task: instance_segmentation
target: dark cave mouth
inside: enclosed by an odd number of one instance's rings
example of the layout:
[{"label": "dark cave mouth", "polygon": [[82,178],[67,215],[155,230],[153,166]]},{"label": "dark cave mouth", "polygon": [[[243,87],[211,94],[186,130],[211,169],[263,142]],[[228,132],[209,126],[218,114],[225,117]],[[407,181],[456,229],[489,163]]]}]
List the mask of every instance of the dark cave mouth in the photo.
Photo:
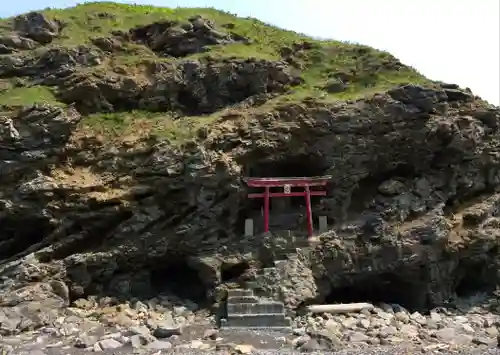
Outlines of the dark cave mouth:
[{"label": "dark cave mouth", "polygon": [[477,262],[465,262],[459,265],[455,273],[454,288],[457,297],[466,298],[481,293],[491,293],[497,288],[496,277],[496,271],[493,264],[491,264],[486,261],[479,261]]},{"label": "dark cave mouth", "polygon": [[[281,177],[285,178],[290,177],[311,177],[324,176],[328,168],[328,164],[323,156],[314,154],[300,154],[296,155],[292,155],[277,159],[268,159],[255,162],[245,167],[245,177],[260,177],[264,178]],[[260,211],[262,207],[262,200],[258,199],[247,200],[248,205],[242,213],[247,214],[251,211]],[[287,197],[290,207],[295,208],[305,208],[305,201],[303,197],[292,196],[294,197]],[[321,196],[311,196],[311,202],[313,206],[319,203]],[[280,199],[270,199],[270,207],[273,211],[273,205],[278,205]],[[283,192],[283,187],[271,187],[269,192]],[[291,186],[291,192],[304,192],[303,188]],[[249,192],[261,193],[263,189],[255,189],[251,188]]]},{"label": "dark cave mouth", "polygon": [[169,257],[158,263],[150,272],[150,280],[151,290],[156,294],[171,294],[183,299],[191,301],[200,304],[206,304],[207,300],[207,290],[205,285],[197,270],[193,269],[188,263],[186,259],[181,257]]},{"label": "dark cave mouth", "polygon": [[366,302],[378,305],[383,303],[393,305],[398,305],[410,311],[426,311],[428,307],[425,290],[422,284],[410,282],[390,273],[376,275],[372,275],[357,279],[353,282],[347,283],[331,288],[329,293],[324,298],[324,303],[328,304],[341,303],[351,303]]},{"label": "dark cave mouth", "polygon": [[222,264],[221,269],[221,283],[227,282],[234,281],[241,277],[250,267],[249,263],[245,261],[234,263],[226,263]]},{"label": "dark cave mouth", "polygon": [[461,263],[451,276],[449,289],[442,291],[453,297],[444,301],[448,304],[433,304],[428,295],[428,284],[437,280],[429,280],[427,275],[421,275],[417,271],[400,274],[389,272],[378,274],[367,274],[347,280],[339,285],[331,288],[328,294],[321,298],[322,303],[326,304],[367,302],[374,305],[387,304],[394,308],[400,306],[411,312],[417,311],[425,314],[435,307],[454,305],[450,302],[454,297],[465,298],[485,293],[490,294],[496,289],[496,273],[491,264],[486,261]]},{"label": "dark cave mouth", "polygon": [[29,217],[17,219],[13,218],[6,218],[1,221],[2,230],[0,233],[0,242],[4,242],[0,252],[0,260],[10,258],[36,244],[40,242],[54,230],[55,228],[46,217],[31,216]]},{"label": "dark cave mouth", "polygon": [[264,160],[256,162],[246,168],[246,173],[248,177],[308,177],[324,175],[328,167],[324,157],[319,155],[311,154],[301,154],[297,155],[290,155],[285,158]]}]

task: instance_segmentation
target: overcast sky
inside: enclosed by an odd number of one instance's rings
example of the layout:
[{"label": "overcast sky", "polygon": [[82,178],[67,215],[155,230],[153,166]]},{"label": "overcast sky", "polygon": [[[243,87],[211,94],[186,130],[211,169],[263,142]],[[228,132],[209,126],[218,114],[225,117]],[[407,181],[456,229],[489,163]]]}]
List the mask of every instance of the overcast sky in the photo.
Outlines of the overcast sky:
[{"label": "overcast sky", "polygon": [[[405,63],[414,67],[429,78],[458,84],[464,87],[470,87],[474,93],[496,105],[500,105],[500,0],[420,0],[416,1],[388,0],[232,0],[136,0],[118,2],[147,4],[171,7],[213,7],[235,13],[240,16],[251,16],[278,26],[313,36],[360,43],[389,51]],[[28,0],[6,1],[0,8],[0,17],[6,17],[32,10],[48,7],[68,7],[85,1],[55,0]]]}]

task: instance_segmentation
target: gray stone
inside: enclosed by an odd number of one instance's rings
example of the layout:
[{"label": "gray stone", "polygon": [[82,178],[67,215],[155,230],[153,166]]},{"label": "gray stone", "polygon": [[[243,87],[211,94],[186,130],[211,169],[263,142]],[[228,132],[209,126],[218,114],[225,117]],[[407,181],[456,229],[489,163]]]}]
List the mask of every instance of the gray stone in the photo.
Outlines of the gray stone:
[{"label": "gray stone", "polygon": [[303,346],[305,344],[311,340],[311,338],[309,335],[305,334],[304,334],[292,340],[292,344],[294,348],[298,348]]},{"label": "gray stone", "polygon": [[123,344],[116,340],[111,338],[107,339],[106,339],[99,341],[99,346],[104,350],[112,349],[116,349],[119,348],[123,346]]},{"label": "gray stone", "polygon": [[383,338],[380,341],[381,346],[382,345],[394,345],[403,343],[405,340],[399,337],[395,336],[389,336],[391,337]]},{"label": "gray stone", "polygon": [[368,342],[370,339],[370,337],[363,333],[359,332],[354,332],[348,336],[348,340],[351,342],[356,342],[354,343],[361,342]]},{"label": "gray stone", "polygon": [[298,336],[302,336],[306,334],[306,329],[303,327],[299,328],[294,328],[292,331],[293,334]]},{"label": "gray stone", "polygon": [[203,339],[208,339],[215,340],[217,338],[218,334],[218,330],[216,329],[208,329],[204,331]]},{"label": "gray stone", "polygon": [[83,334],[79,336],[75,342],[74,346],[78,348],[86,348],[91,346],[98,341],[97,336],[91,336],[87,334]]},{"label": "gray stone", "polygon": [[181,335],[183,331],[183,327],[179,325],[174,324],[172,321],[163,321],[157,325],[157,327],[153,332],[153,336],[157,337],[158,338],[168,338],[174,335]]},{"label": "gray stone", "polygon": [[486,346],[496,345],[497,342],[496,339],[485,337],[479,336],[477,336],[473,338],[472,343],[478,345],[488,345]]},{"label": "gray stone", "polygon": [[466,333],[473,334],[475,333],[475,330],[467,323],[465,323],[461,325],[462,330]]},{"label": "gray stone", "polygon": [[392,306],[386,303],[380,303],[379,305],[380,309],[376,309],[376,310],[378,314],[381,309],[384,312],[393,314],[394,312]]},{"label": "gray stone", "polygon": [[382,328],[381,328],[379,333],[381,337],[385,338],[398,334],[398,331],[396,327],[392,326],[387,326]]},{"label": "gray stone", "polygon": [[490,327],[485,330],[486,334],[490,337],[497,337],[495,336],[499,335],[499,333],[498,329],[495,327]]},{"label": "gray stone", "polygon": [[472,335],[468,334],[457,334],[457,335],[453,341],[454,344],[465,346],[471,344],[474,338]]},{"label": "gray stone", "polygon": [[447,327],[449,328],[444,328],[436,331],[435,334],[436,338],[442,341],[448,342],[452,342],[455,339],[456,335],[456,330],[453,328],[451,328]]},{"label": "gray stone", "polygon": [[318,351],[325,350],[330,350],[327,348],[325,349],[325,347],[320,345],[320,343],[315,339],[313,339],[309,338],[308,340],[301,344],[299,348],[301,352],[308,353],[316,352]]},{"label": "gray stone", "polygon": [[434,311],[431,311],[429,315],[429,319],[433,321],[434,322],[441,322],[442,320],[442,318],[440,314]]},{"label": "gray stone", "polygon": [[140,348],[148,344],[153,341],[157,340],[156,339],[143,336],[143,335],[138,334],[130,337],[130,342],[133,348]]},{"label": "gray stone", "polygon": [[351,317],[348,318],[343,320],[342,319],[341,323],[343,327],[349,329],[353,329],[356,327],[357,321],[355,318]]},{"label": "gray stone", "polygon": [[166,341],[164,341],[156,340],[146,346],[147,349],[152,350],[165,350],[170,349],[172,348],[172,344],[170,342]]},{"label": "gray stone", "polygon": [[394,318],[397,320],[405,324],[409,323],[410,319],[410,317],[408,313],[404,312],[396,312]]},{"label": "gray stone", "polygon": [[371,324],[370,320],[366,319],[362,319],[358,322],[358,326],[363,329],[368,329],[370,328]]},{"label": "gray stone", "polygon": [[413,325],[407,324],[406,324],[402,326],[400,330],[401,334],[402,334],[408,337],[413,338],[417,337],[419,333],[417,327]]},{"label": "gray stone", "polygon": [[391,320],[395,317],[393,313],[390,313],[382,311],[378,311],[377,314],[377,316],[385,320]]}]

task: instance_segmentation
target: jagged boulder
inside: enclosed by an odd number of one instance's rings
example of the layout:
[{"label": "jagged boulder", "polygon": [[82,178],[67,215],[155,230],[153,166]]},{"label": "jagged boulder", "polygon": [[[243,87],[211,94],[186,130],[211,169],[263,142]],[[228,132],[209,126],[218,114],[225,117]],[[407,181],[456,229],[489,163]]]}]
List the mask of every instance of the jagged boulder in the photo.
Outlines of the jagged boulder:
[{"label": "jagged boulder", "polygon": [[56,36],[58,36],[63,26],[60,21],[48,19],[46,16],[39,12],[32,12],[15,17],[13,23],[14,29],[23,35],[36,41],[41,44],[46,44],[51,43]]},{"label": "jagged boulder", "polygon": [[47,105],[35,105],[33,106],[20,109],[12,118],[5,116],[0,116],[0,144],[13,150],[25,151],[46,149],[60,145],[64,145],[67,141],[72,130],[82,117],[76,110],[70,108],[67,110]]},{"label": "jagged boulder", "polygon": [[120,50],[124,47],[120,40],[117,39],[112,37],[97,37],[92,39],[92,43],[103,51],[112,53]]},{"label": "jagged boulder", "polygon": [[184,57],[190,54],[205,52],[209,46],[220,45],[225,45],[238,42],[249,43],[249,40],[243,37],[221,31],[215,29],[214,23],[199,16],[189,18],[189,22],[181,24],[175,21],[170,21],[156,22],[152,24],[135,28],[130,30],[129,37],[132,41],[145,44],[155,52],[163,56]]},{"label": "jagged boulder", "polygon": [[5,35],[0,35],[0,54],[9,54],[17,50],[31,50],[37,48],[40,44],[33,40],[32,39],[23,37],[16,34],[9,34]]},{"label": "jagged boulder", "polygon": [[46,85],[53,86],[64,80],[79,67],[91,67],[99,65],[104,60],[104,55],[101,51],[82,45],[70,48],[66,47],[51,48],[37,53],[7,55],[0,57],[0,77],[29,77]]}]

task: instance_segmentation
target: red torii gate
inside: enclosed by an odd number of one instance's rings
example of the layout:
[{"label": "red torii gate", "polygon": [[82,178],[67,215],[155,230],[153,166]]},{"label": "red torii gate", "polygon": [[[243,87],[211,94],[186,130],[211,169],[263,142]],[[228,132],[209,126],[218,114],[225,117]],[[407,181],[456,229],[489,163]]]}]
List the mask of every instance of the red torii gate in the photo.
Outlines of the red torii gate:
[{"label": "red torii gate", "polygon": [[[285,197],[304,196],[306,204],[307,225],[309,238],[313,236],[313,227],[311,201],[310,196],[326,196],[326,191],[322,190],[312,190],[311,187],[324,188],[332,176],[321,176],[317,177],[278,177],[270,178],[254,177],[244,178],[245,183],[250,187],[255,187],[264,188],[264,193],[248,193],[249,198],[264,198],[264,232],[269,232],[269,199],[272,197]],[[270,187],[283,187],[283,192],[270,192]],[[291,192],[291,187],[302,187],[305,191],[295,192]]]}]

